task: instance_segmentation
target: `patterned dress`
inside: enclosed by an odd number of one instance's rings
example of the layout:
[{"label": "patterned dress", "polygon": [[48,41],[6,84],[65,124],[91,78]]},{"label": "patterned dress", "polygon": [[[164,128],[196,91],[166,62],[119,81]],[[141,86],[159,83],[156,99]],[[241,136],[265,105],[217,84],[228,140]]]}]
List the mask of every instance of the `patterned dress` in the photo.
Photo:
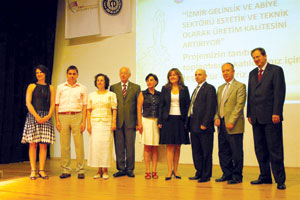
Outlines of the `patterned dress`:
[{"label": "patterned dress", "polygon": [[[33,115],[29,112],[28,112],[24,128],[23,135],[21,143],[49,143],[53,144],[55,141],[55,136],[52,121],[51,117],[47,122],[43,124],[39,124],[35,119]],[[50,105],[51,94],[50,93],[50,86],[48,85],[42,85],[35,83],[36,86],[32,94],[32,104],[38,115],[42,118],[48,114],[49,113]]]}]

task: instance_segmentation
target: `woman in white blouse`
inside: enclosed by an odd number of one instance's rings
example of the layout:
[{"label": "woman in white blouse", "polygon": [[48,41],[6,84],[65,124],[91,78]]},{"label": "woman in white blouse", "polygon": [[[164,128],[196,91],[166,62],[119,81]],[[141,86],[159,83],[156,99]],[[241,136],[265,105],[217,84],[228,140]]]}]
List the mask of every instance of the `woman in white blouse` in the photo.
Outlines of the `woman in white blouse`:
[{"label": "woman in white blouse", "polygon": [[108,169],[111,165],[112,159],[112,152],[113,132],[116,128],[117,105],[117,101],[115,93],[107,90],[109,86],[109,79],[106,75],[102,74],[97,74],[95,77],[95,86],[99,89],[89,94],[88,98],[87,113],[87,129],[90,135],[89,141],[88,162],[88,166],[94,167],[98,167],[98,172],[94,177],[95,179],[100,178],[108,179]]},{"label": "woman in white blouse", "polygon": [[181,179],[181,176],[178,175],[178,167],[180,155],[180,149],[182,144],[190,144],[188,132],[186,128],[187,116],[189,106],[190,102],[190,97],[188,88],[184,84],[183,76],[180,71],[176,68],[172,68],[168,73],[167,77],[169,82],[164,86],[162,88],[160,97],[159,108],[158,127],[161,128],[159,144],[166,144],[167,148],[167,158],[168,172],[165,178],[166,181],[171,180],[173,174],[176,179]]}]

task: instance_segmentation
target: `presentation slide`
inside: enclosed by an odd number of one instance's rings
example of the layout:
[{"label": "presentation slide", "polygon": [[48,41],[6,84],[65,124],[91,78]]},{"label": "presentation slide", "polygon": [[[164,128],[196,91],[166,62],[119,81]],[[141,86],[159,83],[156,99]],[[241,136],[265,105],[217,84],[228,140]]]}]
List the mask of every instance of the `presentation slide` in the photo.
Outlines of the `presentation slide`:
[{"label": "presentation slide", "polygon": [[249,72],[256,67],[251,56],[251,50],[257,47],[263,47],[267,53],[268,62],[282,67],[285,74],[287,92],[286,97],[286,103],[300,103],[300,97],[300,8],[300,0],[233,0],[229,1],[221,0],[137,0],[136,33],[136,67],[137,83],[141,85],[142,89],[146,89],[145,77],[149,73],[155,73],[159,79],[158,91],[167,81],[167,72],[172,68],[178,68],[183,74],[185,83],[189,88],[191,94],[196,86],[194,75],[196,69],[201,68],[206,70],[207,76],[207,82],[213,84],[216,88],[224,83],[221,71],[222,63],[231,62],[235,67],[235,78],[247,85]]}]

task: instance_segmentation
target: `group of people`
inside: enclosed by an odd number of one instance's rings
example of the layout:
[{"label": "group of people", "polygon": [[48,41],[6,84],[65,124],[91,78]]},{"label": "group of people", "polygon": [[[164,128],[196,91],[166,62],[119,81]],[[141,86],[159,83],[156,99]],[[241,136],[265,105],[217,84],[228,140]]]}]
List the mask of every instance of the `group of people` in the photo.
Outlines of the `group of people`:
[{"label": "group of people", "polygon": [[[47,149],[47,144],[55,141],[53,126],[51,120],[51,115],[55,112],[57,130],[60,134],[61,152],[61,164],[63,171],[59,178],[67,178],[71,176],[70,159],[70,138],[72,133],[75,145],[78,179],[85,179],[83,138],[82,134],[86,127],[89,134],[88,165],[92,167],[97,167],[98,171],[94,178],[109,179],[108,170],[112,162],[112,145],[114,140],[115,147],[117,172],[112,175],[118,177],[123,176],[134,177],[135,161],[135,145],[136,131],[140,132],[144,149],[144,159],[146,168],[145,179],[157,179],[158,145],[166,145],[166,154],[168,170],[165,180],[175,179],[181,179],[178,170],[180,154],[180,148],[182,144],[191,144],[193,161],[196,172],[194,176],[188,179],[203,182],[210,181],[212,174],[212,163],[213,141],[216,126],[218,131],[219,159],[223,175],[214,181],[219,182],[225,181],[229,184],[241,183],[243,179],[243,137],[245,120],[243,112],[246,100],[246,85],[238,81],[234,77],[235,70],[233,64],[225,62],[222,66],[222,74],[225,81],[216,91],[215,87],[206,81],[207,76],[205,70],[201,69],[196,70],[195,77],[197,85],[191,96],[180,71],[176,68],[172,68],[167,75],[167,84],[163,86],[160,93],[155,88],[158,83],[157,75],[150,73],[145,79],[148,89],[141,91],[140,86],[129,81],[131,74],[130,69],[124,66],[120,70],[120,82],[109,87],[109,78],[103,74],[96,74],[94,83],[98,90],[86,95],[86,87],[77,81],[78,75],[78,69],[74,66],[70,66],[67,70],[67,82],[59,85],[55,94],[53,87],[47,83],[48,72],[46,66],[38,65],[34,70],[36,81],[28,86],[26,94],[26,105],[29,111],[26,119],[22,143],[30,143],[29,154],[31,169],[30,179],[36,179],[37,175],[44,179],[49,178],[45,171],[45,164]],[[260,174],[257,180],[251,181],[251,184],[268,184],[272,183],[271,169],[278,189],[285,189],[285,171],[283,157],[282,116],[285,97],[285,82],[282,68],[268,63],[266,53],[263,48],[256,48],[252,50],[251,55],[257,67],[250,72],[248,86],[247,118],[253,129],[255,151],[260,170]],[[39,160],[39,170],[36,169],[36,154],[37,144],[40,145]]]}]

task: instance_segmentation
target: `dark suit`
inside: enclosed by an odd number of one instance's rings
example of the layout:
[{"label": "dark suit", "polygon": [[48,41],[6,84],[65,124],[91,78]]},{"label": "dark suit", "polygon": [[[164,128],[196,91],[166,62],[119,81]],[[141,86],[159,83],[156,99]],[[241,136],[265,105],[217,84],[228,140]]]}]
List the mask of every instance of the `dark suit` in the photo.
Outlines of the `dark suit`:
[{"label": "dark suit", "polygon": [[140,91],[140,86],[134,83],[128,82],[127,91],[125,97],[123,95],[121,82],[110,86],[110,90],[116,94],[117,98],[118,107],[117,108],[117,129],[114,135],[115,147],[117,163],[117,169],[121,171],[134,171],[135,155],[135,142],[136,132],[135,128],[137,123],[137,101]]},{"label": "dark suit", "polygon": [[[189,120],[189,124],[191,135],[192,152],[194,165],[197,171],[195,176],[205,179],[209,179],[212,174],[212,161],[213,143],[214,123],[214,117],[216,110],[217,103],[216,90],[213,86],[205,82],[201,87],[198,92],[194,102],[192,110],[193,110]],[[205,126],[207,129],[202,131],[201,125]]]},{"label": "dark suit", "polygon": [[[170,117],[169,112],[170,114],[171,98],[171,89],[167,88],[168,87],[163,86],[161,92],[159,105],[159,109],[158,124],[162,124],[163,126],[160,137],[160,143],[163,144],[167,144],[163,142],[169,139],[168,136],[167,132],[170,132],[170,130],[167,130],[166,126]],[[190,102],[190,97],[188,88],[184,85],[183,88],[179,90],[179,103],[181,116],[180,114],[179,119],[181,123],[182,121],[182,127],[181,127],[183,131],[179,130],[180,134],[182,144],[189,144],[188,134],[184,129],[184,124],[187,119],[187,115],[188,109]],[[180,133],[185,132],[182,134]]]},{"label": "dark suit", "polygon": [[[283,158],[283,149],[282,126],[283,115],[282,115],[286,89],[284,75],[282,68],[268,63],[262,76],[260,81],[258,81],[258,68],[256,68],[249,73],[248,94],[247,117],[251,118],[253,130],[254,138],[255,150],[260,169],[260,179],[264,179],[271,180],[270,163],[276,183],[285,183],[285,172]],[[272,121],[272,115],[280,115],[280,122],[275,125]]]}]

